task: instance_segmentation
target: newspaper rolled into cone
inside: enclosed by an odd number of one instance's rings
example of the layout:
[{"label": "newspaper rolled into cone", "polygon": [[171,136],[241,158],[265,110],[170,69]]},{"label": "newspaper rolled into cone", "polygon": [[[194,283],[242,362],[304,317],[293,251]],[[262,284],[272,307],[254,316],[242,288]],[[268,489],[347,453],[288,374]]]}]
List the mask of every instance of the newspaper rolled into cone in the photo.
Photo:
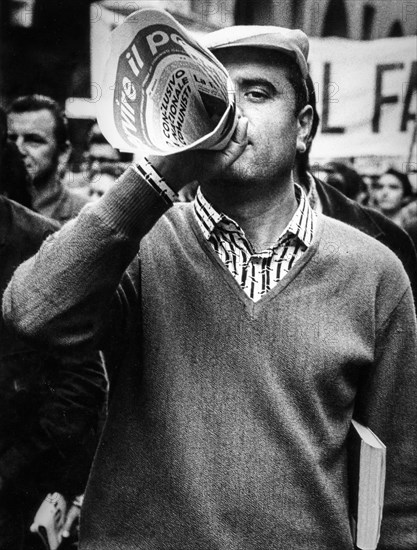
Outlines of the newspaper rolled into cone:
[{"label": "newspaper rolled into cone", "polygon": [[211,52],[196,42],[174,18],[162,10],[150,9],[141,9],[130,15],[111,35],[111,52],[107,63],[103,85],[103,94],[98,106],[98,122],[105,137],[114,147],[122,151],[144,154],[166,155],[190,149],[223,149],[231,137],[237,122],[235,101],[231,82],[226,70]]}]

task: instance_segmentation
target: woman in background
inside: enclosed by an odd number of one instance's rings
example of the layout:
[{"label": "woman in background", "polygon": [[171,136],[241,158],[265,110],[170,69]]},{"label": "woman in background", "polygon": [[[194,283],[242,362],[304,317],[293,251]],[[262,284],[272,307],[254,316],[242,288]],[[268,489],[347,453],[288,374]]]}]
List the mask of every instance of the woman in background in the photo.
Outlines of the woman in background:
[{"label": "woman in background", "polygon": [[402,228],[406,228],[408,224],[417,218],[417,203],[414,197],[413,201],[413,191],[409,179],[405,174],[390,167],[385,173],[380,176],[378,180],[373,186],[373,197],[375,208],[382,212],[386,216]]}]

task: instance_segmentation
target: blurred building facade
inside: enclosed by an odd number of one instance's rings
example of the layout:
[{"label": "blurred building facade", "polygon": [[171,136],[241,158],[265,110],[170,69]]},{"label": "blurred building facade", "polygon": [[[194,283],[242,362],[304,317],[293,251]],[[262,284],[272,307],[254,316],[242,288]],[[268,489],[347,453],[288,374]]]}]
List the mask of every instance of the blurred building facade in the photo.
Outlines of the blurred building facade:
[{"label": "blurred building facade", "polygon": [[90,97],[90,39],[92,28],[99,23],[104,11],[112,13],[114,26],[118,25],[128,14],[143,6],[166,8],[184,25],[198,34],[217,28],[234,24],[273,24],[303,29],[309,36],[335,36],[363,40],[415,34],[417,26],[417,4],[415,0],[134,0],[105,0],[94,3],[90,0],[1,0],[0,5],[0,102],[4,104],[17,95],[36,92],[47,94],[62,102],[69,97]]},{"label": "blurred building facade", "polygon": [[415,0],[264,0],[256,2],[249,0],[239,0],[230,2],[234,7],[234,21],[238,24],[275,24],[304,30],[311,37],[322,37],[335,36],[358,40],[367,40],[380,38],[405,36],[415,34],[417,26],[417,6]]},{"label": "blurred building facade", "polygon": [[89,60],[90,5],[84,0],[61,1],[57,0],[1,0],[0,5],[0,99],[2,104],[19,95],[31,93],[41,93],[50,95],[62,103],[68,95],[88,96],[90,87],[89,78],[90,67]]}]

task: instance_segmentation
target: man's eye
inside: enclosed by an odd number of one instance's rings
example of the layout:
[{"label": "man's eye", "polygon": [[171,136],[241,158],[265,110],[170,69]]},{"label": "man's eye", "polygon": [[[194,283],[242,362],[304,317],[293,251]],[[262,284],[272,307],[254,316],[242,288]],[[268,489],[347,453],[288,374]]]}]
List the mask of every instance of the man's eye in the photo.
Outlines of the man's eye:
[{"label": "man's eye", "polygon": [[27,136],[26,139],[27,142],[35,144],[41,144],[45,143],[45,141],[42,137],[34,135],[32,136]]},{"label": "man's eye", "polygon": [[269,97],[268,94],[265,90],[259,89],[253,89],[245,92],[245,97],[249,99],[250,100],[257,101],[261,101],[266,99]]}]

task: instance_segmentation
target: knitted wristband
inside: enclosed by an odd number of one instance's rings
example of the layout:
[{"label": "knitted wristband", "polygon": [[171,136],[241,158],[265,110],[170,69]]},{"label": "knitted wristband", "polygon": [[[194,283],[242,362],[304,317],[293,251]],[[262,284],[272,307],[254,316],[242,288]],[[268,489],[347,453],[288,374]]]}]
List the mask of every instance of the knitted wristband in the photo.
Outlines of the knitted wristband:
[{"label": "knitted wristband", "polygon": [[154,190],[164,201],[168,206],[172,206],[172,203],[178,201],[178,195],[169,187],[164,179],[152,165],[145,156],[140,163],[133,165],[133,167],[140,175]]}]

